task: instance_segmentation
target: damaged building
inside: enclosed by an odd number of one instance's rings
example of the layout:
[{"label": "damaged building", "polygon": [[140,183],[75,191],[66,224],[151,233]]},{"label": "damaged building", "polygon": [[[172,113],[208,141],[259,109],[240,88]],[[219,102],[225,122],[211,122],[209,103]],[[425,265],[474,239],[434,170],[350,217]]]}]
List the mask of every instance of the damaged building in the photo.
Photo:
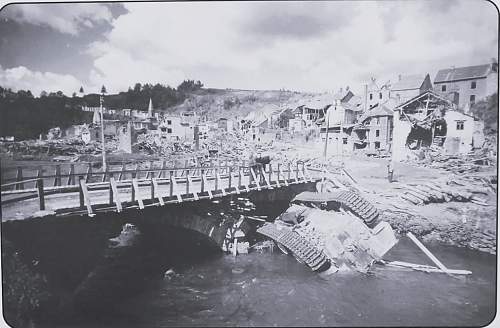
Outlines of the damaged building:
[{"label": "damaged building", "polygon": [[405,159],[409,151],[432,146],[441,147],[446,154],[454,154],[467,153],[474,147],[475,140],[474,136],[479,139],[482,132],[480,130],[481,124],[477,119],[470,115],[459,111],[454,103],[435,92],[429,90],[396,107],[394,113],[393,146],[393,156],[395,160]]}]

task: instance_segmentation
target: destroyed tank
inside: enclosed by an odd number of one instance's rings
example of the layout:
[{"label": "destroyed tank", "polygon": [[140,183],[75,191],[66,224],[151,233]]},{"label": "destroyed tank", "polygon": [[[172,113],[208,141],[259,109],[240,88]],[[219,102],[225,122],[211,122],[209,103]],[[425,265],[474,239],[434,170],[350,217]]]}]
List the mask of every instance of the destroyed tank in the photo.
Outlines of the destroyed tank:
[{"label": "destroyed tank", "polygon": [[378,260],[398,242],[389,223],[377,221],[379,216],[378,210],[360,196],[349,190],[338,189],[325,193],[305,192],[298,195],[292,200],[289,208],[276,219],[274,223],[266,223],[256,231],[274,240],[279,248],[285,253],[293,255],[298,261],[319,272],[328,270],[332,272],[353,270],[366,272],[374,262]]}]

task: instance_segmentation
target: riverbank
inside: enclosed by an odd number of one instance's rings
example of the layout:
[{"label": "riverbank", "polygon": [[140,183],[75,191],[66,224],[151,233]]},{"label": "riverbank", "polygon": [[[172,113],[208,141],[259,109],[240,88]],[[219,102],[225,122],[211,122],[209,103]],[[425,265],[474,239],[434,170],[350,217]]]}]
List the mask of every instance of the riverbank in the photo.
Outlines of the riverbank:
[{"label": "riverbank", "polygon": [[[396,231],[401,234],[411,232],[427,243],[438,243],[471,249],[496,255],[497,196],[492,190],[488,190],[483,184],[481,176],[496,175],[496,168],[492,168],[477,176],[461,176],[433,168],[420,167],[406,163],[397,163],[395,169],[395,177],[397,181],[390,183],[387,178],[387,169],[388,159],[371,159],[360,157],[354,157],[345,160],[345,166],[361,188],[362,194],[380,210],[382,214],[381,219],[389,222]],[[423,185],[430,183],[441,183],[447,186],[452,192],[466,188],[480,192],[482,202],[478,204],[468,201],[446,201],[438,203],[418,204],[413,204],[401,198],[402,193],[408,185]]]}]

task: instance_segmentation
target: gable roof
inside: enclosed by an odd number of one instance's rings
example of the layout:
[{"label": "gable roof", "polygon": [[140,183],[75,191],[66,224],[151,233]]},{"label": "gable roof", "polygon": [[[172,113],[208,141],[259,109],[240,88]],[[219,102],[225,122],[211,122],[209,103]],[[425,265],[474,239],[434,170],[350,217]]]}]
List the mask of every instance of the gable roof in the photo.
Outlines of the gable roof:
[{"label": "gable roof", "polygon": [[397,106],[394,110],[401,110],[406,106],[426,96],[430,96],[431,95],[436,98],[447,104],[451,107],[455,107],[455,106],[452,102],[436,92],[432,90],[428,90],[415,97]]},{"label": "gable roof", "polygon": [[418,74],[414,75],[411,75],[401,76],[401,79],[395,82],[392,86],[392,90],[394,91],[401,90],[405,90],[420,89],[420,88],[424,82],[426,75]]},{"label": "gable roof", "polygon": [[434,83],[439,83],[455,81],[461,80],[474,79],[486,77],[489,72],[491,64],[483,64],[485,65],[480,65],[463,67],[446,69],[439,70],[434,80]]}]

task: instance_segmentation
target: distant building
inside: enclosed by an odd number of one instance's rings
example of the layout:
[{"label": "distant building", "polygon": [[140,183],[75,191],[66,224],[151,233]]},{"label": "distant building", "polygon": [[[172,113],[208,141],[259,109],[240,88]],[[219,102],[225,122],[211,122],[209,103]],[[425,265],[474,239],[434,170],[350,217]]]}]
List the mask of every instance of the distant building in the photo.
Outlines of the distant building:
[{"label": "distant building", "polygon": [[495,63],[480,65],[445,69],[439,70],[434,80],[434,91],[444,95],[458,106],[458,108],[463,108],[468,105],[472,105],[478,101],[487,97],[495,93],[498,87],[498,63],[494,62]]},{"label": "distant building", "polygon": [[366,144],[366,149],[373,150],[386,150],[390,149],[392,139],[393,119],[393,110],[391,109],[388,101],[384,104],[378,104],[360,118],[361,125],[356,126],[354,129],[359,141],[357,144]]},{"label": "distant building", "polygon": [[423,93],[428,90],[432,90],[433,86],[429,74],[421,75],[415,75],[405,75],[407,76],[399,75],[398,80],[390,86],[390,97],[396,99],[399,104],[403,103]]},{"label": "distant building", "polygon": [[375,78],[372,77],[369,83],[365,85],[365,100],[362,102],[365,103],[366,101],[366,110],[369,110],[377,105],[377,104],[386,102],[390,96],[390,82],[388,81],[380,86],[378,84]]},{"label": "distant building", "polygon": [[182,122],[182,118],[180,116],[168,115],[163,117],[163,120],[159,123],[158,128],[158,133],[161,138],[165,138],[169,140],[178,141],[190,141],[194,140],[194,126],[184,122]]},{"label": "distant building", "polygon": [[234,121],[230,119],[224,118],[220,118],[217,120],[218,128],[223,130],[227,132],[229,132],[233,131],[234,125]]}]

